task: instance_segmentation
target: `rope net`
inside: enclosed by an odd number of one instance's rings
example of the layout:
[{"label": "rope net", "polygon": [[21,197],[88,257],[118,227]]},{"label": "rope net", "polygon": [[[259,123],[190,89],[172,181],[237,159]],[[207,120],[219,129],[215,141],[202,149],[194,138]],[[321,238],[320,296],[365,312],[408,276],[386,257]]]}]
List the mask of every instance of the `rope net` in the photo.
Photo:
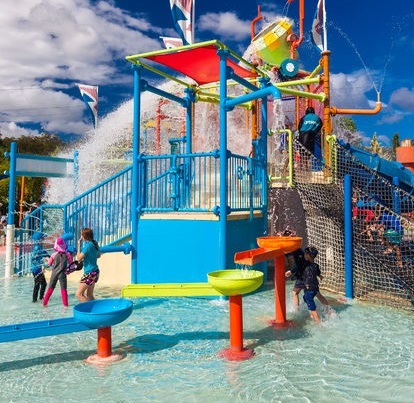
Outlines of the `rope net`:
[{"label": "rope net", "polygon": [[414,216],[414,197],[401,187],[392,184],[392,179],[383,176],[363,164],[343,146],[336,142],[331,163],[327,166],[296,142],[295,146],[296,154],[294,169],[295,177],[295,187],[300,196],[304,211],[307,244],[317,247],[319,254],[317,259],[324,277],[320,288],[340,294],[345,293],[344,256],[344,197],[343,180],[345,175],[350,175],[352,179],[353,267],[353,280],[354,297],[361,300],[414,310]]}]

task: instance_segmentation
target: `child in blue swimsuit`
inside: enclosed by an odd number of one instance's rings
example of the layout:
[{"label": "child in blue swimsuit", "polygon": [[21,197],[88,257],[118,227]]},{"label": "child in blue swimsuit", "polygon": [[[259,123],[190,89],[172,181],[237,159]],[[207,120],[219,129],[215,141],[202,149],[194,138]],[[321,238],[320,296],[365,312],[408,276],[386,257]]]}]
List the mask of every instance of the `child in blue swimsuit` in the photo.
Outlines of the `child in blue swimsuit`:
[{"label": "child in blue swimsuit", "polygon": [[303,274],[304,292],[303,299],[307,305],[311,316],[317,323],[320,323],[320,318],[318,313],[316,310],[316,305],[314,299],[317,295],[319,291],[319,280],[323,278],[321,274],[320,268],[318,264],[314,262],[314,260],[318,253],[317,249],[313,247],[308,247],[304,249],[306,264]]}]

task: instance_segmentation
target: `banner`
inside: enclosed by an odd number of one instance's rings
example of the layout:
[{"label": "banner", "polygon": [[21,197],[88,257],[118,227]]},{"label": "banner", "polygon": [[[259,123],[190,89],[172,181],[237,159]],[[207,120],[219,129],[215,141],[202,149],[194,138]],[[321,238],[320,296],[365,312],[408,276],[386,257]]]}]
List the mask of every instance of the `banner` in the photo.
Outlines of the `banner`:
[{"label": "banner", "polygon": [[90,109],[92,116],[94,129],[97,127],[98,119],[98,86],[94,86],[81,84],[77,84],[80,91],[82,97],[86,105]]},{"label": "banner", "polygon": [[160,36],[160,37],[162,40],[166,49],[170,49],[178,47],[183,46],[183,42],[182,39],[173,37],[168,37]]},{"label": "banner", "polygon": [[170,0],[171,9],[174,26],[177,32],[182,40],[184,45],[192,44],[194,41],[193,18],[194,10],[194,6],[195,0]]},{"label": "banner", "polygon": [[312,25],[312,37],[313,41],[320,51],[324,51],[327,50],[326,23],[326,19],[325,0],[319,0],[317,6],[314,19]]}]

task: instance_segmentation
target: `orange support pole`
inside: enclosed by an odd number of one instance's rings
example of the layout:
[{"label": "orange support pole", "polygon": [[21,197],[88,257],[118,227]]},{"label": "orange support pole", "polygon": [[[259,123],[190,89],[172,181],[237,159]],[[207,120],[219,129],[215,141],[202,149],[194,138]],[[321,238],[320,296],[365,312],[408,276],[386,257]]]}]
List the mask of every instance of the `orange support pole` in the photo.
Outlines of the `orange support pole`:
[{"label": "orange support pole", "polygon": [[223,357],[229,360],[237,361],[244,360],[248,359],[254,356],[254,351],[243,347],[243,323],[242,300],[242,295],[233,295],[229,297],[229,304],[230,328],[230,347],[221,351],[220,354]]},{"label": "orange support pole", "polygon": [[102,327],[104,328],[100,328],[96,331],[98,332],[97,353],[98,357],[103,358],[110,357],[112,354],[112,346],[111,331],[111,327]]},{"label": "orange support pole", "polygon": [[242,302],[242,295],[229,296],[230,310],[229,314],[230,316],[230,348],[234,351],[240,352],[243,348],[243,325]]},{"label": "orange support pole", "polygon": [[275,319],[269,322],[275,327],[286,327],[291,326],[292,322],[286,320],[286,292],[285,269],[285,259],[284,254],[275,258],[274,282],[275,302]]}]

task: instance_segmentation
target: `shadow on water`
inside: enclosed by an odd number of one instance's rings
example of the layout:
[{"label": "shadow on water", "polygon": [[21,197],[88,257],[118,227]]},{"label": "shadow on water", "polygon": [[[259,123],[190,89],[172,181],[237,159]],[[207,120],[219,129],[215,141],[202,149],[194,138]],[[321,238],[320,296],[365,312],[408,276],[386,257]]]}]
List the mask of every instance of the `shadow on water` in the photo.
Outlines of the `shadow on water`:
[{"label": "shadow on water", "polygon": [[45,356],[40,357],[16,360],[0,363],[0,372],[5,372],[9,371],[20,370],[40,365],[56,364],[61,363],[77,361],[81,361],[91,355],[96,353],[96,350],[92,350],[88,351],[83,350],[81,351],[74,351],[56,354],[52,354]]},{"label": "shadow on water", "polygon": [[[116,348],[116,351],[127,354],[148,354],[172,348],[182,341],[211,340],[229,340],[229,332],[209,332],[196,331],[194,332],[183,332],[172,335],[162,334],[150,334],[138,336],[120,343]],[[69,362],[82,361],[91,355],[96,353],[96,350],[79,350],[56,354],[51,354],[46,356],[40,357],[17,360],[0,363],[0,372],[4,372],[24,369],[41,365],[55,364]],[[308,332],[302,328],[288,329],[275,329],[271,327],[267,327],[257,331],[249,332],[245,332],[244,336],[249,340],[254,340],[253,344],[251,341],[245,347],[252,348],[265,345],[275,340],[301,339],[307,336]]]}]

